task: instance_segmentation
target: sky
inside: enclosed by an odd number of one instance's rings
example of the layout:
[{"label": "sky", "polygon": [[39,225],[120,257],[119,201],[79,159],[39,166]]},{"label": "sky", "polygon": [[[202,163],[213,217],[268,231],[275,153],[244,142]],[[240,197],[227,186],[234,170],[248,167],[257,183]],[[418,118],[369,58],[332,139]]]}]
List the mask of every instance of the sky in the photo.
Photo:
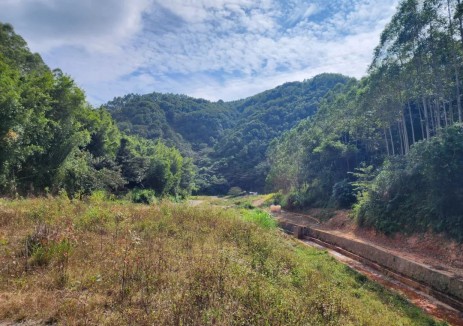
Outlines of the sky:
[{"label": "sky", "polygon": [[96,106],[129,93],[143,94],[155,92],[184,94],[214,101],[220,100],[229,101],[247,97],[290,81],[302,81],[324,72],[339,73],[359,78],[365,75],[381,32],[394,13],[399,0],[0,0],[0,22],[12,24],[18,34],[24,37],[33,52],[38,52],[50,68],[60,68],[72,77],[85,92],[90,103]]}]

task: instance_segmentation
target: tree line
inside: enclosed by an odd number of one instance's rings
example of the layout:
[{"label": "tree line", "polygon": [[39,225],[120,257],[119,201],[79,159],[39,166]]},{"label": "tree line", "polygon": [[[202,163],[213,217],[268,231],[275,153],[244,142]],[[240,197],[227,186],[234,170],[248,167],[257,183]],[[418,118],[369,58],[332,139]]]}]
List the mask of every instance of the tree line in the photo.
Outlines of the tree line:
[{"label": "tree line", "polygon": [[64,191],[71,196],[81,196],[96,190],[106,190],[112,193],[121,194],[136,188],[153,189],[157,195],[187,196],[194,187],[194,167],[190,159],[183,157],[176,148],[121,132],[109,113],[103,108],[95,109],[86,102],[84,93],[69,76],[58,69],[52,71],[44,63],[39,55],[31,53],[23,39],[15,33],[11,24],[0,24],[0,193],[11,196],[53,194]]}]

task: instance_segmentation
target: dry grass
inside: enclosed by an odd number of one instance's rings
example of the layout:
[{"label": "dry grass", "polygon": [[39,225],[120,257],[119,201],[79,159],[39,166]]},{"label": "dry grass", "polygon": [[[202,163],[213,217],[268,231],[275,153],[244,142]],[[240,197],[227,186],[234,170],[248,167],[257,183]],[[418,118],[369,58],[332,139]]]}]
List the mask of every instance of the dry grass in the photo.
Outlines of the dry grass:
[{"label": "dry grass", "polygon": [[62,198],[10,201],[0,200],[0,321],[14,321],[29,320],[70,325],[381,325],[430,325],[435,323],[400,298],[369,282],[344,266],[337,263],[324,252],[302,247],[279,231],[258,211],[225,210],[204,205],[196,207],[165,202],[155,206],[148,206],[104,201],[97,198],[72,202]]}]

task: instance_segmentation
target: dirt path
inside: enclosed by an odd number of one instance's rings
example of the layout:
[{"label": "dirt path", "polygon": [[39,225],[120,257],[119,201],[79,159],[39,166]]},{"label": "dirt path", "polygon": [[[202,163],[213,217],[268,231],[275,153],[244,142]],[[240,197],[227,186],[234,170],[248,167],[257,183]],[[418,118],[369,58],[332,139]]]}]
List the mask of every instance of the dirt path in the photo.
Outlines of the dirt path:
[{"label": "dirt path", "polygon": [[253,201],[252,204],[253,206],[257,207],[261,207],[264,203],[266,199],[267,198],[263,197]]}]

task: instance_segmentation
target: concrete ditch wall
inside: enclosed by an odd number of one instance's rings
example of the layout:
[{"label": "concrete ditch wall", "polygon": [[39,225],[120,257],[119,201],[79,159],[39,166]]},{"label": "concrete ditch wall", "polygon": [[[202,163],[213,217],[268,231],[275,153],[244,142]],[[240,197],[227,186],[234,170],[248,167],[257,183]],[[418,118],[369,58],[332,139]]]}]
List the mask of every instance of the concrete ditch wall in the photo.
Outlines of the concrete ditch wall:
[{"label": "concrete ditch wall", "polygon": [[451,273],[445,271],[437,270],[431,267],[399,256],[371,244],[365,243],[335,235],[331,233],[311,227],[301,226],[287,222],[280,222],[280,227],[300,238],[304,236],[309,236],[339,247],[354,254],[367,259],[397,273],[427,285],[436,290],[451,296],[460,301],[463,301],[463,278],[458,277]]}]

